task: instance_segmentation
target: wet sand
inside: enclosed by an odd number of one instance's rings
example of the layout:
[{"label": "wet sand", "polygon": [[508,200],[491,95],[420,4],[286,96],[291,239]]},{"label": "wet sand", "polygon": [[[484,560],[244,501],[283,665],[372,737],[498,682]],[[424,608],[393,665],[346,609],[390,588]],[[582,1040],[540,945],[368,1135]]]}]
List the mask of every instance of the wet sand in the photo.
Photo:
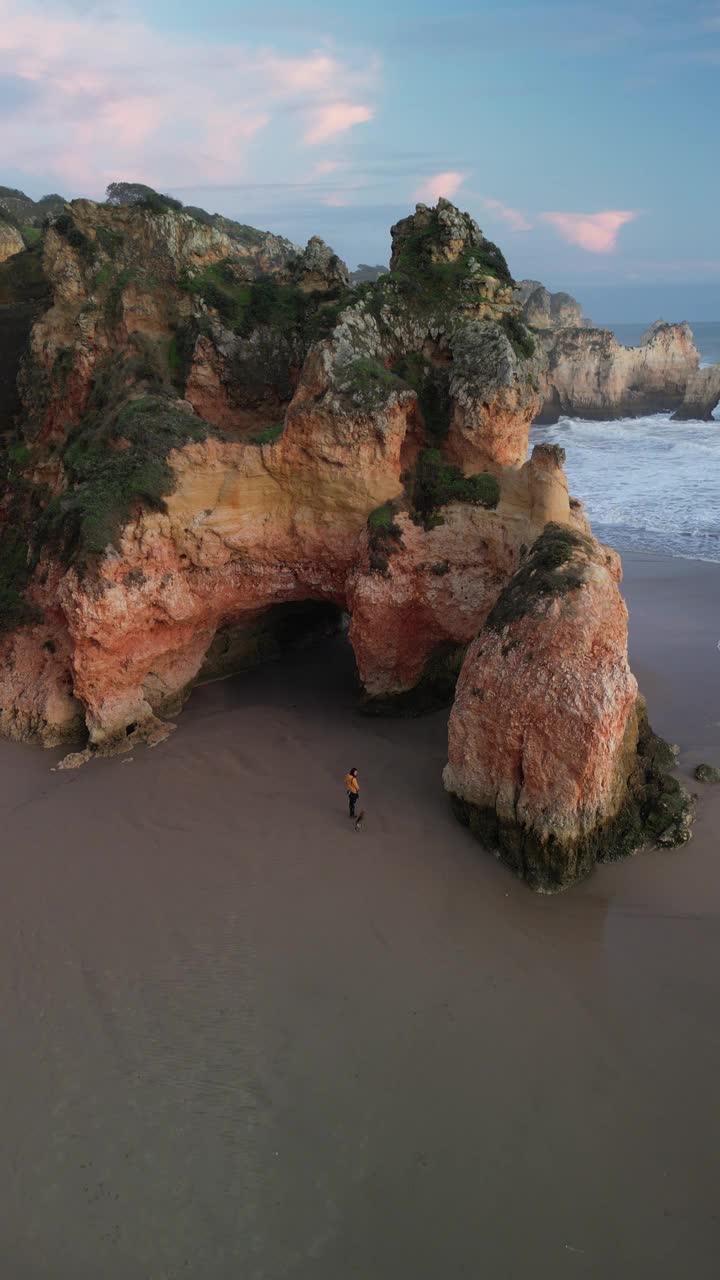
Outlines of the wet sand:
[{"label": "wet sand", "polygon": [[[711,1280],[720,1254],[720,1020],[720,788],[705,788],[694,840],[684,851],[639,855],[559,897],[535,897],[480,848],[452,818],[440,786],[446,715],[403,723],[365,719],[352,712],[352,660],[343,642],[331,641],[273,667],[196,691],[170,741],[125,761],[95,761],[77,773],[49,772],[57,754],[0,742],[0,1009],[3,1051],[0,1072],[0,1274],[3,1280],[346,1280],[516,1279],[521,1276]],[[631,612],[631,656],[657,728],[680,745],[683,773],[703,758],[720,761],[720,566],[627,554],[625,589]],[[347,821],[341,779],[351,763],[359,767],[368,827],[357,836]]]}]

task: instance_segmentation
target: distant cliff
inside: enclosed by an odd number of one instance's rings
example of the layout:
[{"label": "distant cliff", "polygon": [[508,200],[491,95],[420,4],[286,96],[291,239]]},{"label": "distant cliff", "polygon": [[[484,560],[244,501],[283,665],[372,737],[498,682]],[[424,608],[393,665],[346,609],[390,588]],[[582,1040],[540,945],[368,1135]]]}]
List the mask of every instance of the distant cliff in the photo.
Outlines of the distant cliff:
[{"label": "distant cliff", "polygon": [[699,357],[690,327],[686,323],[672,324],[658,321],[644,334],[638,347],[622,347],[608,329],[562,329],[541,332],[539,336],[549,359],[542,380],[543,405],[537,421],[543,423],[556,422],[560,416],[605,420],[676,411],[676,417],[709,419],[720,395],[720,371],[716,368],[699,371]]},{"label": "distant cliff", "polygon": [[518,282],[514,290],[514,298],[521,308],[525,323],[536,329],[543,330],[572,327],[579,328],[590,327],[592,322],[584,316],[581,305],[569,294],[565,292],[552,293],[538,281],[526,279]]},{"label": "distant cliff", "polygon": [[2,216],[2,210],[0,210],[0,263],[4,262],[11,257],[23,251],[25,247],[25,242],[19,229],[11,222]]},{"label": "distant cliff", "polygon": [[47,217],[59,214],[64,206],[65,200],[63,196],[54,193],[43,196],[39,201],[34,201],[21,190],[0,185],[0,209],[13,217],[19,226],[39,228]]}]

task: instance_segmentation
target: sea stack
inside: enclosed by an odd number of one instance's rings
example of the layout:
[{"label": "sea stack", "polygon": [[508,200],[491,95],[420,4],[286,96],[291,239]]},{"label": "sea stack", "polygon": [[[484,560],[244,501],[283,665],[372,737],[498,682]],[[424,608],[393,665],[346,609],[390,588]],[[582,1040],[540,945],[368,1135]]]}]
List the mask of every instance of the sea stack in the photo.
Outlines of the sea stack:
[{"label": "sea stack", "polygon": [[516,574],[500,595],[468,653],[459,681],[449,724],[449,761],[443,777],[459,818],[517,874],[538,891],[555,892],[587,876],[595,863],[625,857],[647,843],[677,845],[689,839],[691,806],[687,792],[668,773],[674,762],[671,750],[651,732],[627,658],[627,610],[619,592],[620,557],[590,536],[551,522],[536,541]]}]

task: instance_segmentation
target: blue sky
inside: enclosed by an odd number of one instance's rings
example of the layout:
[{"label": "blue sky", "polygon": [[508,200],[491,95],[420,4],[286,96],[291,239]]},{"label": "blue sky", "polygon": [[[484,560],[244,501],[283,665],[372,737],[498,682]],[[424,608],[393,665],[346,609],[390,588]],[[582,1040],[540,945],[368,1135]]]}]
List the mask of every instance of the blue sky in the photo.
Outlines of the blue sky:
[{"label": "blue sky", "polygon": [[99,197],[112,178],[143,180],[197,204],[303,240],[318,232],[351,263],[388,261],[389,225],[412,208],[416,199],[446,194],[475,215],[486,233],[502,245],[515,276],[532,276],[576,293],[598,319],[649,319],[659,312],[720,319],[720,176],[717,163],[717,120],[720,115],[720,0],[546,3],[542,0],[444,0],[364,0],[246,3],[242,0],[145,0],[0,0],[0,180],[38,195],[48,190]]}]

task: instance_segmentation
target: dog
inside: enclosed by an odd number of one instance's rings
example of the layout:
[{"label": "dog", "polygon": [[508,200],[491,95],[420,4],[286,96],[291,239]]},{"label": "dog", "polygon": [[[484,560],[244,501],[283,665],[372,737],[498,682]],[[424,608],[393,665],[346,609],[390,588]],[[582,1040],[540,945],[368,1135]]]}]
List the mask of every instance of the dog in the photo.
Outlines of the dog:
[{"label": "dog", "polygon": [[363,824],[365,815],[362,809],[356,817],[354,829],[357,832],[361,831]]}]

